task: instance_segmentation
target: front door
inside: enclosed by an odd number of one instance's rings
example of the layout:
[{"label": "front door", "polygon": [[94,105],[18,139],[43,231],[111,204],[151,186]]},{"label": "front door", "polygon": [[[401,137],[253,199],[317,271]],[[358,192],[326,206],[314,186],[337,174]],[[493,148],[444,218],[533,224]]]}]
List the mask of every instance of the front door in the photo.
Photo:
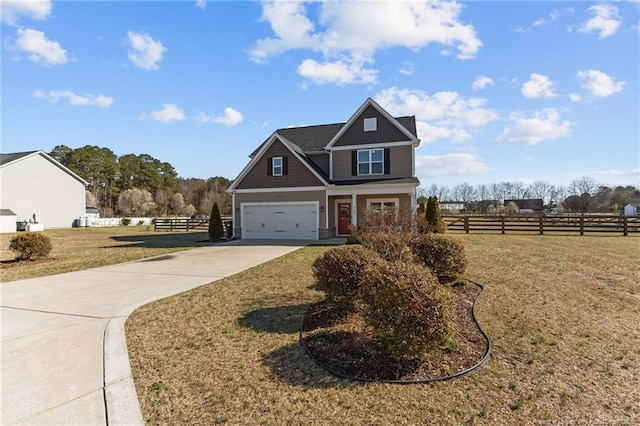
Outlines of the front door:
[{"label": "front door", "polygon": [[350,233],[351,223],[351,203],[338,203],[338,234],[344,235]]}]

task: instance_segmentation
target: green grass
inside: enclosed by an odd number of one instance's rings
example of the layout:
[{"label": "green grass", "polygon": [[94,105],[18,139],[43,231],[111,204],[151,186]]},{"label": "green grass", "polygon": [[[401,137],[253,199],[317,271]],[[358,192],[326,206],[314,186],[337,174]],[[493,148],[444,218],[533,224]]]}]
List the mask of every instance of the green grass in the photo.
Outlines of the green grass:
[{"label": "green grass", "polygon": [[4,282],[50,275],[125,262],[173,252],[201,245],[198,241],[208,238],[206,232],[188,232],[176,233],[154,232],[152,226],[119,226],[117,227],[83,228],[55,229],[42,232],[51,238],[53,249],[48,258],[29,261],[14,262],[15,254],[8,249],[10,240],[15,234],[1,234],[0,239],[0,282]]},{"label": "green grass", "polygon": [[150,424],[469,424],[541,424],[546,421],[640,422],[640,326],[640,271],[637,266],[640,249],[638,238],[618,237],[462,235],[469,255],[469,278],[485,285],[485,291],[477,303],[477,317],[494,344],[489,363],[471,375],[449,382],[406,386],[356,383],[334,378],[315,365],[298,344],[299,327],[307,306],[322,296],[312,288],[311,262],[329,248],[308,247],[234,276],[146,306],[136,311],[126,323],[127,337],[133,373],[144,416]]}]

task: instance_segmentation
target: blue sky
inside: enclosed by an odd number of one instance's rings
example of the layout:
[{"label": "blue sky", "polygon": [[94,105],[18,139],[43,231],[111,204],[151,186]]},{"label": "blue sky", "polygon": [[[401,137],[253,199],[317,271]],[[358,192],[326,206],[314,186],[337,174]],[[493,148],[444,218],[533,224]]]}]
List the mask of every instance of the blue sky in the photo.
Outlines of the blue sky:
[{"label": "blue sky", "polygon": [[41,149],[48,152],[59,143],[75,148],[89,144],[109,148],[118,155],[146,153],[172,164],[181,177],[235,177],[248,162],[248,155],[278,127],[345,122],[369,96],[394,115],[416,115],[421,146],[416,151],[416,173],[425,188],[434,183],[451,187],[464,181],[474,185],[505,181],[545,180],[557,186],[586,175],[608,185],[640,185],[640,2],[430,2],[354,2],[144,1],[130,2],[2,1],[2,130],[2,153]]}]

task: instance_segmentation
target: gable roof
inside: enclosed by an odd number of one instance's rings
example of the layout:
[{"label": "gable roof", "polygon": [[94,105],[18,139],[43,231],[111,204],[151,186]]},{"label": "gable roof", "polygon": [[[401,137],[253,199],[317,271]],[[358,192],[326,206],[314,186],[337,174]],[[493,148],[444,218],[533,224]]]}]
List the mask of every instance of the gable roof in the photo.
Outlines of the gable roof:
[{"label": "gable roof", "polygon": [[379,113],[389,121],[403,133],[408,137],[410,141],[417,145],[420,143],[415,132],[415,117],[413,117],[413,123],[414,131],[412,132],[408,129],[395,118],[393,117],[371,98],[368,98],[334,136],[325,147],[325,149],[331,148],[340,138],[344,134],[346,130],[350,128],[362,113],[369,107],[376,109]]},{"label": "gable roof", "polygon": [[272,144],[277,140],[281,142],[293,155],[317,177],[323,185],[328,186],[328,178],[307,156],[300,147],[293,143],[277,132],[274,132],[259,148],[259,150],[252,155],[252,159],[249,163],[234,180],[227,190],[229,193],[233,192],[242,180],[259,161]]},{"label": "gable roof", "polygon": [[82,178],[78,175],[43,151],[39,150],[37,151],[29,151],[25,152],[15,153],[0,154],[0,168],[3,168],[7,166],[17,162],[34,156],[39,155],[49,161],[57,167],[74,178],[79,181],[86,186],[87,182]]}]

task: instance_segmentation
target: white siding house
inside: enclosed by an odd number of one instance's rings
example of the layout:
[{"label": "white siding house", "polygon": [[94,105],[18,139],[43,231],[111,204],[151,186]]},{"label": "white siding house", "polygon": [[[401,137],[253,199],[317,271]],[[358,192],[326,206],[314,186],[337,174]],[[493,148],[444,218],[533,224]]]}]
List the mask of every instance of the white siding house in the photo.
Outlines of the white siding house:
[{"label": "white siding house", "polygon": [[[10,154],[0,154],[0,208],[9,209],[16,214],[17,221],[33,220],[35,214],[39,215],[39,222],[46,228],[59,228],[72,227],[75,219],[85,215],[85,193],[86,181],[41,150]],[[16,232],[15,228],[6,230],[2,228],[2,232]]]},{"label": "white siding house", "polygon": [[638,216],[638,210],[639,206],[635,204],[628,204],[624,206],[624,216],[632,216],[630,217]]}]

